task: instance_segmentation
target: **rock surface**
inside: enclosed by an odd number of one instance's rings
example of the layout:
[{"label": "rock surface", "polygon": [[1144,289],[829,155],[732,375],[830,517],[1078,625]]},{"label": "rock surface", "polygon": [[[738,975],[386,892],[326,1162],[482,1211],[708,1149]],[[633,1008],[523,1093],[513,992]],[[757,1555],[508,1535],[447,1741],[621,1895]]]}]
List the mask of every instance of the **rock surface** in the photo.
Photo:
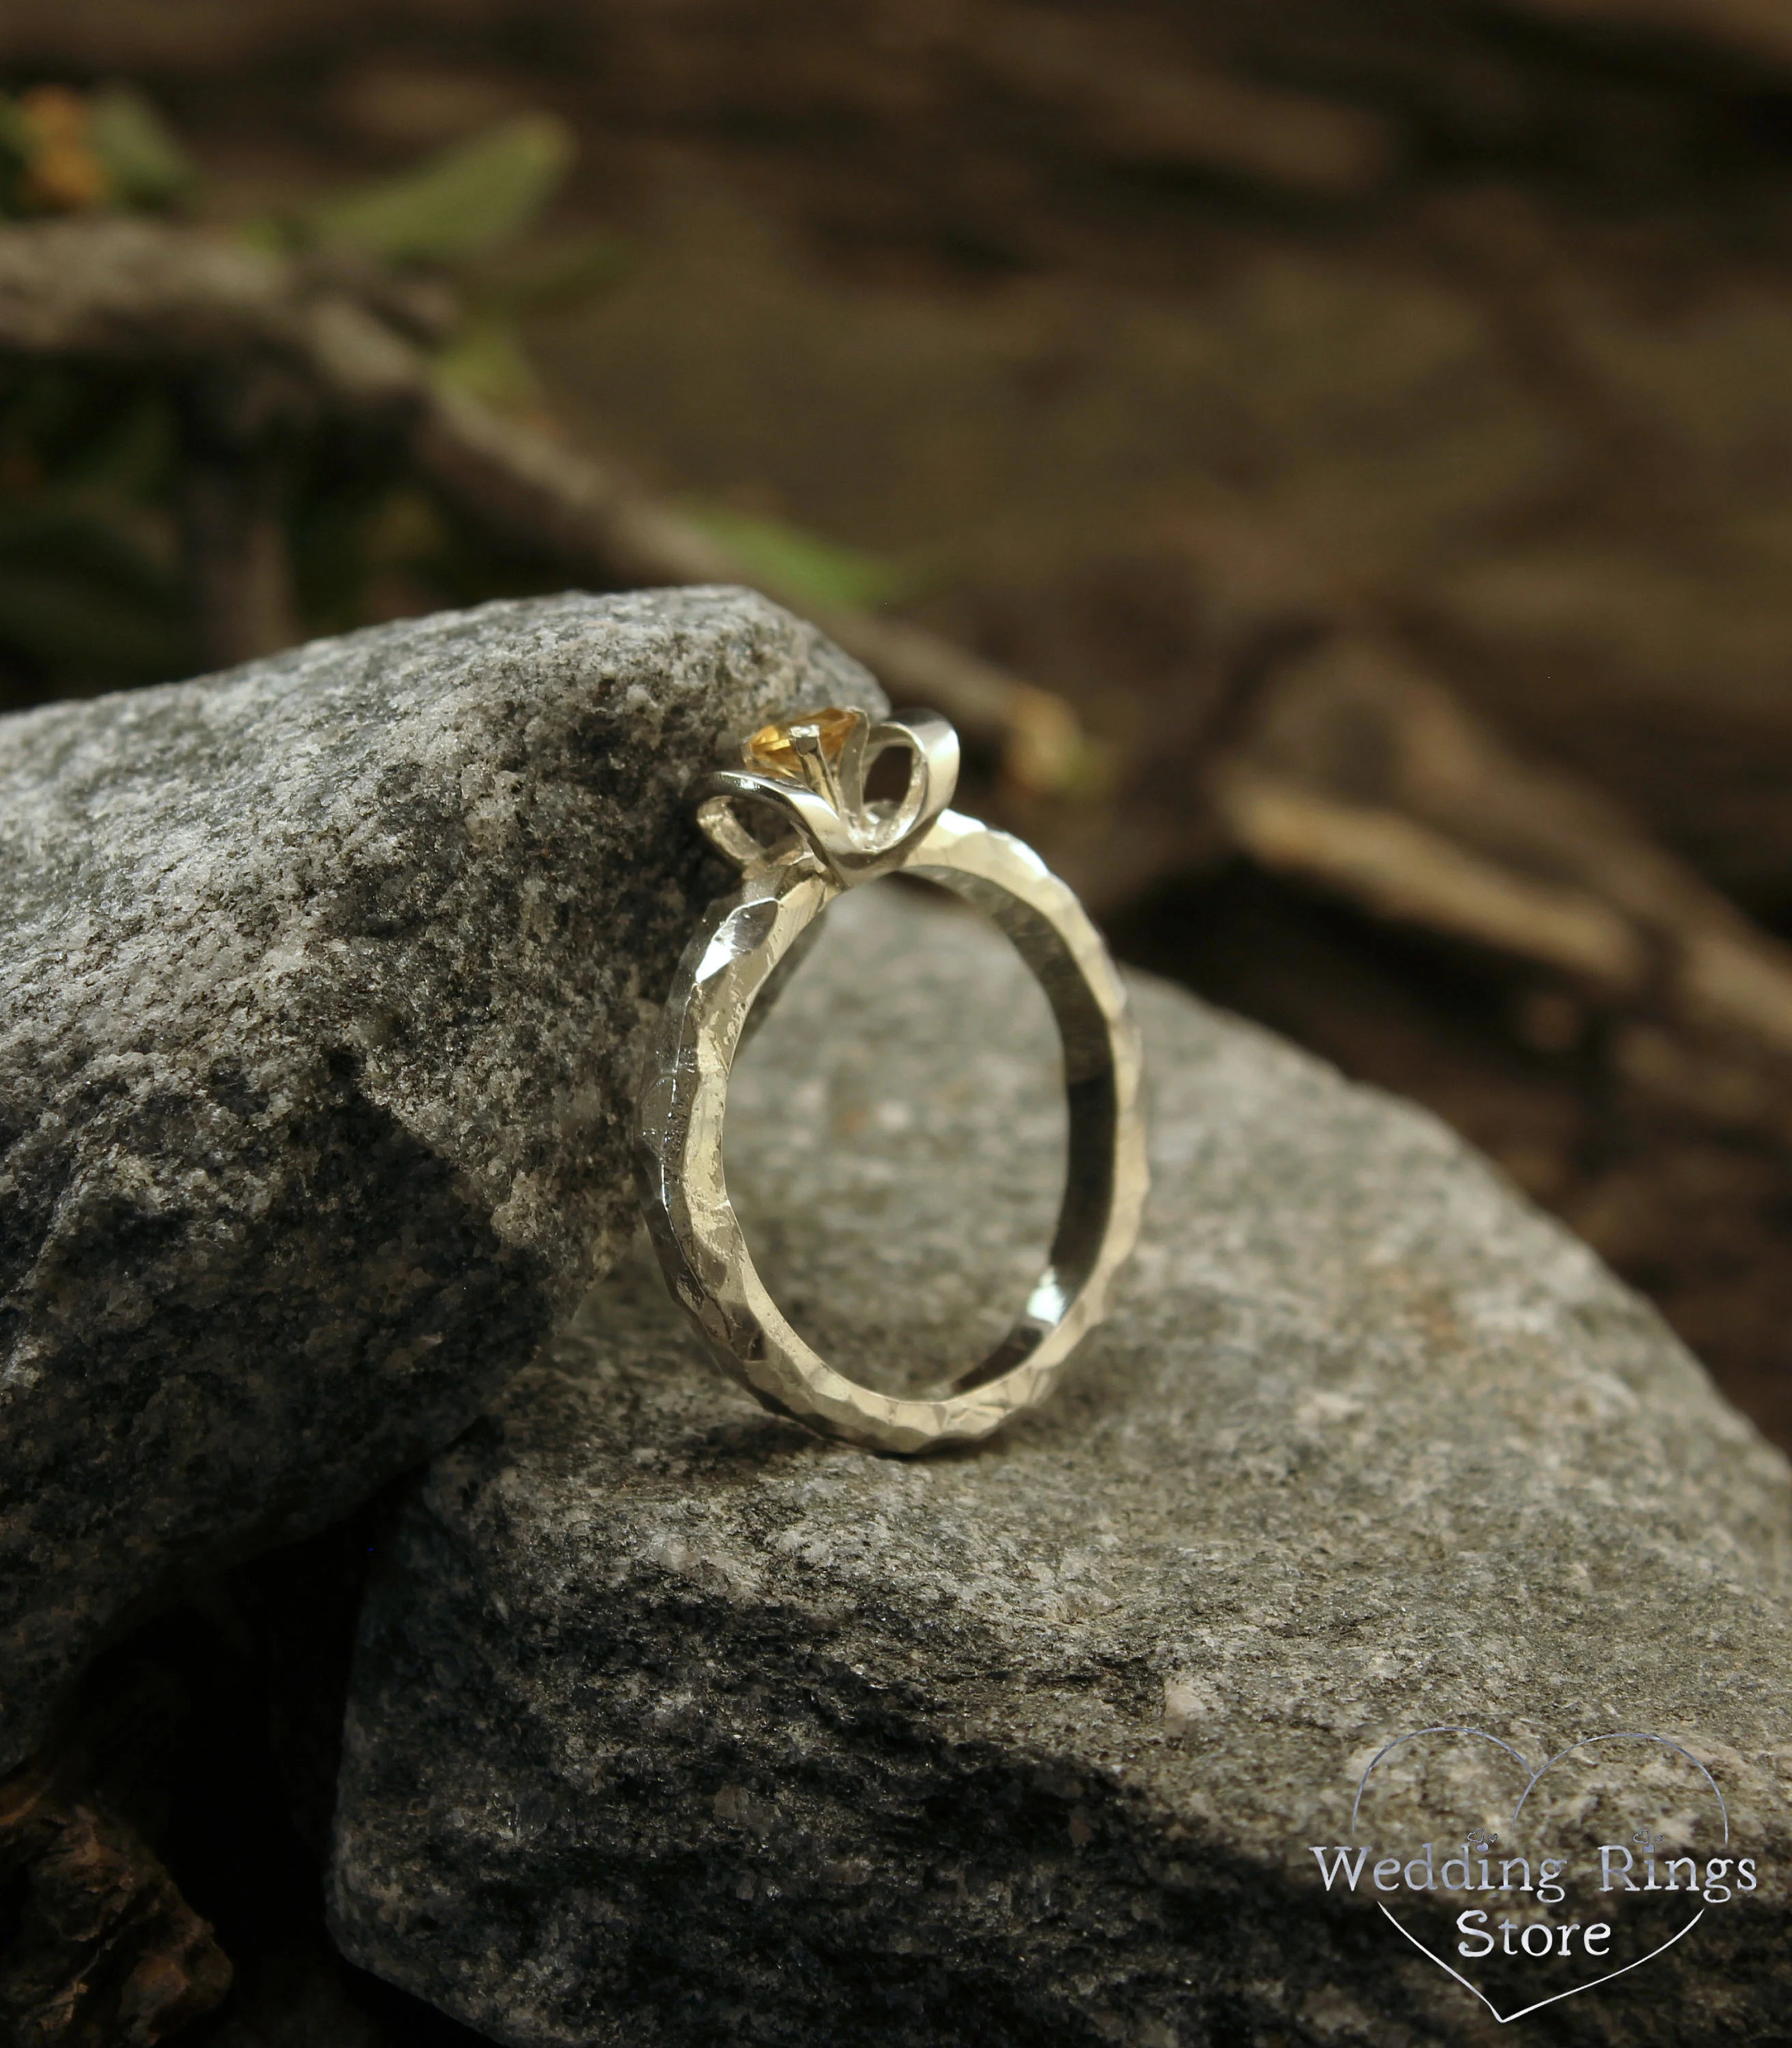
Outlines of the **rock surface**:
[{"label": "rock surface", "polygon": [[[713,1373],[645,1270],[607,1281],[574,1330],[418,1483],[374,1568],[350,1705],[332,1876],[334,1926],[349,1956],[515,2048],[619,2042],[1452,2042],[1513,2038],[1361,1899],[1322,1891],[1309,1844],[1347,1842],[1354,1784],[1383,1742],[1441,1720],[1490,1728],[1534,1757],[1612,1728],[1658,1731],[1710,1759],[1765,1881],[1647,1968],[1515,2031],[1522,2038],[1642,2042],[1767,2038],[1792,1992],[1782,1790],[1791,1765],[1789,1474],[1652,1314],[1437,1124],[1170,989],[1142,984],[1156,1175],[1145,1239],[1118,1307],[1052,1406],[975,1453],[902,1464],[820,1442],[756,1411]],[[972,922],[893,898],[887,885],[844,902],[738,1076],[728,1137],[731,1181],[768,1280],[809,1335],[873,1370],[964,1356],[1045,1239],[1054,1161],[1052,1047],[1020,967]]]},{"label": "rock surface", "polygon": [[189,1574],[321,1525],[466,1426],[623,1243],[634,1208],[627,1134],[638,1024],[660,999],[699,906],[724,879],[691,828],[681,791],[724,741],[787,703],[882,702],[869,677],[797,621],[744,591],[705,591],[508,603],[320,642],[219,677],[0,720],[0,1771],[33,1747],[59,1693],[98,1641]]}]

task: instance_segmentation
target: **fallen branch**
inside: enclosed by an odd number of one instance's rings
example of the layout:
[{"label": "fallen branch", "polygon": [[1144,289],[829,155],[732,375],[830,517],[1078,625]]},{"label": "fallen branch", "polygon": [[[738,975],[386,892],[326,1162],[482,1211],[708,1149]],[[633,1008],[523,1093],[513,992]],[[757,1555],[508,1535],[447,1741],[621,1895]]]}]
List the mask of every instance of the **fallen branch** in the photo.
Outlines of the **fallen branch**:
[{"label": "fallen branch", "polygon": [[1346,630],[1270,676],[1210,774],[1212,801],[1234,844],[1260,864],[1371,913],[1494,957],[1561,989],[1610,1030],[1618,1069],[1649,1092],[1716,1119],[1792,1135],[1792,951],[1770,937],[1604,799],[1569,775],[1522,758],[1434,681],[1414,673],[1395,650],[1367,632]]}]

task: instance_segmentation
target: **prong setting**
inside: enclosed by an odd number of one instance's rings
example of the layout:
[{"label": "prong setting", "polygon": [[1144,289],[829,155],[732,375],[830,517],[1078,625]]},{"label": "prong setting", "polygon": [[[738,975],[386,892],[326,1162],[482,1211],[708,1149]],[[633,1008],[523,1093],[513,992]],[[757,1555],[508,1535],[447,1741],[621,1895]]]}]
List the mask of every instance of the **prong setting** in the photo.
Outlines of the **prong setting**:
[{"label": "prong setting", "polygon": [[[957,735],[947,721],[925,711],[905,712],[875,723],[861,709],[828,707],[765,725],[743,743],[743,766],[718,770],[699,788],[698,822],[713,845],[744,872],[789,863],[815,868],[839,888],[848,887],[897,868],[948,805],[956,789],[959,766]],[[905,792],[895,802],[868,800],[865,785],[870,766],[893,747],[907,751],[912,765]],[[770,816],[780,830],[777,840],[762,838],[749,821],[754,814]]]}]

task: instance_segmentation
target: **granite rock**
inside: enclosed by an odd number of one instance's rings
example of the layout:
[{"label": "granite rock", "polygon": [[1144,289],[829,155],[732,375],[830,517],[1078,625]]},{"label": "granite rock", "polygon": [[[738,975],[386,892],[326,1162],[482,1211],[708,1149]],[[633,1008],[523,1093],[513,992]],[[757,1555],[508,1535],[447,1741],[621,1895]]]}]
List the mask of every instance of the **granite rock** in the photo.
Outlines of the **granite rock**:
[{"label": "granite rock", "polygon": [[[1512,2038],[1362,1899],[1323,1890],[1309,1845],[1348,1842],[1353,1786],[1383,1743],[1439,1721],[1480,1725],[1534,1757],[1612,1728],[1659,1732],[1716,1762],[1736,1833],[1772,1869],[1786,1849],[1789,1472],[1649,1310],[1437,1123],[1164,986],[1141,982],[1155,1179],[1144,1240],[1116,1306],[1053,1404],[976,1453],[900,1463],[821,1442],[754,1410],[710,1370],[644,1265],[624,1263],[560,1342],[414,1488],[374,1569],[351,1691],[336,1827],[333,1925],[348,1956],[515,2048],[607,2043],[1440,2042]],[[731,1189],[767,1278],[811,1338],[889,1379],[969,1355],[1046,1241],[1061,1128],[1048,1024],[1018,964],[977,925],[882,886],[845,900],[737,1075],[727,1137]],[[1641,1972],[1553,2008],[1551,2039],[1642,2042],[1759,2038],[1792,1990],[1785,1884],[1771,1877]]]},{"label": "granite rock", "polygon": [[33,1747],[56,1698],[97,1643],[192,1576],[322,1525],[464,1428],[626,1241],[634,1204],[628,1119],[640,1026],[661,999],[697,910],[725,878],[691,827],[682,792],[724,741],[789,702],[882,701],[869,677],[796,620],[745,591],[702,590],[506,603],[321,642],[217,677],[0,720],[0,1771]]},{"label": "granite rock", "polygon": [[[645,1268],[624,1273],[417,1490],[376,1569],[351,1699],[335,1850],[335,1925],[350,1956],[518,2048],[607,2041],[1453,2041],[1507,2037],[1361,1903],[1322,1892],[1308,1844],[1345,1840],[1353,1783],[1382,1742],[1441,1720],[1491,1727],[1534,1756],[1613,1726],[1658,1729],[1718,1761],[1738,1840],[1781,1858],[1790,1717],[1774,1682],[1787,1654],[1788,1474],[1648,1311],[1436,1124],[1165,988],[1139,987],[1154,1090],[1154,1212],[1123,1303],[1055,1406],[978,1453],[902,1464],[823,1445],[751,1410],[709,1371]],[[1045,1239],[1057,1146],[1048,1029],[1018,968],[972,923],[880,897],[848,901],[742,1070],[729,1131],[731,1181],[768,1277],[816,1340],[892,1380],[935,1368],[987,1335]],[[1771,1886],[1630,1980],[1557,2009],[1557,2038],[1755,2038],[1789,1987],[1784,1886]]]}]

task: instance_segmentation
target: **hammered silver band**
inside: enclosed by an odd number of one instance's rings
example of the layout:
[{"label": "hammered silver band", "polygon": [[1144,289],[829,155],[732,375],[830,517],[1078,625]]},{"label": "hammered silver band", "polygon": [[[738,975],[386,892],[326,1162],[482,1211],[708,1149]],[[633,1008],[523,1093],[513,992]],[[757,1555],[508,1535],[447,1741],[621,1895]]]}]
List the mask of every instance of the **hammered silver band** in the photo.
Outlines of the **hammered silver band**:
[{"label": "hammered silver band", "polygon": [[[1100,935],[1072,894],[1022,842],[946,808],[956,786],[959,748],[950,725],[930,713],[899,714],[886,722],[832,708],[768,726],[747,743],[744,767],[720,771],[699,789],[698,824],[742,872],[739,890],[714,903],[683,956],[644,1073],[638,1119],[645,1212],[667,1282],[721,1366],[767,1406],[826,1433],[878,1451],[911,1454],[980,1439],[1048,1394],[1080,1339],[1104,1314],[1110,1283],[1135,1240],[1146,1188],[1138,1041],[1123,987]],[[827,1365],[785,1320],[756,1272],[724,1185],[722,1141],[730,1073],[754,1003],[803,934],[845,888],[900,870],[960,895],[1005,932],[1045,992],[1061,1035],[1069,1115],[1067,1181],[1046,1266],[1007,1336],[987,1356],[933,1397],[894,1398],[855,1383]],[[868,800],[864,782],[873,761],[892,748],[910,755],[907,789],[898,800]]]}]

